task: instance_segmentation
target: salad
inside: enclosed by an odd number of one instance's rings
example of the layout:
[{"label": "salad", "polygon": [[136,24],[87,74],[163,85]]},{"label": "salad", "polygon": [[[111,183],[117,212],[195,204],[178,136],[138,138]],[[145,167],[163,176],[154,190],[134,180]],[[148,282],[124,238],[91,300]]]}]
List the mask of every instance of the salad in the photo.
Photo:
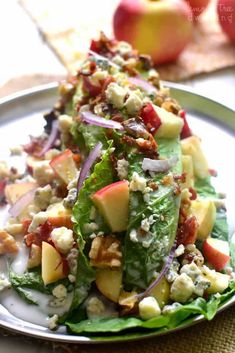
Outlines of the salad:
[{"label": "salad", "polygon": [[221,305],[235,294],[235,283],[230,251],[226,211],[223,195],[216,192],[211,181],[215,174],[209,167],[198,137],[191,130],[184,111],[163,85],[148,56],[140,54],[127,43],[109,39],[102,33],[99,40],[92,41],[89,52],[76,73],[59,85],[59,98],[52,110],[44,115],[45,126],[41,136],[31,137],[28,144],[12,149],[13,154],[22,154],[25,158],[25,171],[21,174],[14,168],[9,168],[5,162],[0,162],[0,196],[2,205],[7,204],[10,217],[0,232],[1,271],[0,278],[0,302],[11,311],[14,299],[28,314],[27,320],[55,330],[61,325],[65,325],[69,333],[86,335],[106,333],[166,329],[174,328],[197,314],[201,314],[208,320],[212,319]]}]

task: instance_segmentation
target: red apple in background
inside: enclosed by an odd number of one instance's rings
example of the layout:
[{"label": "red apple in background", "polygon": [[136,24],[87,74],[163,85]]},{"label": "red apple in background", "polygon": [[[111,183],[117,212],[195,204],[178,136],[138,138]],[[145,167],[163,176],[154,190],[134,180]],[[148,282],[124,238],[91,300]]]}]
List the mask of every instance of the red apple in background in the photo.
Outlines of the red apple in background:
[{"label": "red apple in background", "polygon": [[192,12],[190,7],[185,1],[179,0],[122,0],[117,8],[115,12],[113,21],[114,33],[117,39],[127,41],[136,49],[141,53],[150,54],[155,64],[161,64],[170,62],[176,60],[181,52],[190,41],[192,33]]},{"label": "red apple in background", "polygon": [[229,246],[227,241],[224,241],[219,239],[211,238],[207,238],[203,243],[203,254],[207,261],[214,267],[216,271],[221,271],[226,265],[229,261],[230,260],[229,251]]},{"label": "red apple in background", "polygon": [[193,18],[196,21],[201,14],[207,7],[210,1],[211,0],[185,0],[190,6],[192,10]]},{"label": "red apple in background", "polygon": [[217,10],[219,22],[223,30],[234,44],[235,42],[235,0],[218,0],[217,6]]}]

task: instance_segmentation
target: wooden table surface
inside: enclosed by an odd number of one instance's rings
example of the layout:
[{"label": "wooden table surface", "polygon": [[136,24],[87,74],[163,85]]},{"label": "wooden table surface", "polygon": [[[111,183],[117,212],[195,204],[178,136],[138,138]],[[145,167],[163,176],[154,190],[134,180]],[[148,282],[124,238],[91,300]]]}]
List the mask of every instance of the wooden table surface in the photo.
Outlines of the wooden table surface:
[{"label": "wooden table surface", "polygon": [[[34,83],[40,83],[44,74],[50,80],[57,76],[66,75],[66,70],[39,34],[34,24],[17,2],[17,0],[8,0],[0,3],[0,43],[1,47],[0,62],[1,66],[0,75],[0,93],[3,97],[4,92],[9,93],[14,82],[19,82],[18,87],[26,87],[31,84],[31,77],[36,77]],[[193,88],[201,94],[218,101],[230,107],[235,110],[235,68],[224,70],[208,75],[201,75],[183,83]],[[51,348],[39,344],[32,346],[28,341],[23,341],[19,338],[11,338],[3,336],[0,339],[0,351],[6,353],[29,353],[43,353],[51,352]],[[6,86],[5,85],[10,79],[11,83]]]}]

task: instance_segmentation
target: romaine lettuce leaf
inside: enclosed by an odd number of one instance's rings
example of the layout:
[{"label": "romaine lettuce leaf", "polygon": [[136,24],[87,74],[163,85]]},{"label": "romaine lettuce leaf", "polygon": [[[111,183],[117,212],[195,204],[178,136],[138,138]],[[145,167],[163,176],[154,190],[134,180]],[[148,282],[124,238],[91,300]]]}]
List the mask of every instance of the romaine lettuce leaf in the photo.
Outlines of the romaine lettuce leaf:
[{"label": "romaine lettuce leaf", "polygon": [[[160,182],[158,190],[151,192],[149,202],[144,202],[141,192],[130,192],[130,212],[128,228],[124,246],[124,268],[125,274],[124,281],[127,288],[137,287],[142,288],[146,288],[153,279],[155,273],[161,269],[165,257],[169,252],[173,244],[176,234],[180,203],[179,197],[174,195],[174,187],[171,185],[162,185]],[[179,139],[160,139],[157,141],[159,148],[160,156],[168,158],[174,155],[178,156],[178,161],[171,171],[175,173],[181,173],[181,151]],[[151,216],[154,215],[155,222],[151,228],[151,233],[148,237],[149,246],[142,243],[131,240],[131,232],[139,228],[143,219]],[[129,157],[130,168],[129,169],[129,181],[134,171],[147,179],[146,175],[142,169],[141,165],[143,157],[140,155],[133,155]],[[153,180],[157,182],[161,180],[164,174],[156,174]]]},{"label": "romaine lettuce leaf", "polygon": [[[95,165],[94,170],[90,176],[86,180],[83,186],[80,190],[77,201],[73,209],[73,220],[75,224],[74,229],[79,238],[81,235],[85,240],[92,232],[87,232],[86,225],[91,222],[90,216],[92,207],[94,206],[90,196],[94,193],[100,189],[113,182],[113,170],[112,165],[110,160],[111,146],[110,142],[108,148],[103,155],[101,161]],[[97,215],[96,223],[97,223],[100,231],[107,230],[107,226],[104,221],[101,217]]]},{"label": "romaine lettuce leaf", "polygon": [[208,320],[213,319],[219,307],[230,299],[235,293],[235,281],[232,281],[225,293],[219,296],[213,294],[208,301],[200,297],[192,301],[191,303],[182,305],[174,311],[170,313],[156,317],[152,319],[145,321],[138,318],[131,317],[115,318],[105,318],[89,320],[84,320],[78,323],[73,323],[69,321],[66,322],[70,332],[78,334],[106,333],[111,332],[115,333],[125,331],[126,334],[128,329],[132,330],[137,329],[141,332],[140,329],[154,330],[154,332],[164,329],[172,329],[180,326],[187,322],[193,321],[196,315],[203,315]]}]

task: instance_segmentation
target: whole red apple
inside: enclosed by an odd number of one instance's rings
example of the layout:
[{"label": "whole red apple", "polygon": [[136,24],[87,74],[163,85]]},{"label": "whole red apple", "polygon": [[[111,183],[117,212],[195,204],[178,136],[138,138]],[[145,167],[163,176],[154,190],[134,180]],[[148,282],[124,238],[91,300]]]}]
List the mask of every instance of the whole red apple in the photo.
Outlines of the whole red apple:
[{"label": "whole red apple", "polygon": [[196,22],[198,19],[198,18],[201,14],[207,7],[210,1],[211,0],[185,0],[190,6],[192,10],[193,18]]},{"label": "whole red apple", "polygon": [[233,43],[235,43],[235,0],[218,0],[217,7],[217,11],[219,20],[221,27]]},{"label": "whole red apple", "polygon": [[114,34],[118,40],[123,40],[128,42],[141,53],[147,54],[151,55],[155,64],[162,64],[176,60],[181,52],[190,41],[192,33],[192,12],[190,7],[185,1],[179,0],[122,0],[116,10],[113,19]]}]

